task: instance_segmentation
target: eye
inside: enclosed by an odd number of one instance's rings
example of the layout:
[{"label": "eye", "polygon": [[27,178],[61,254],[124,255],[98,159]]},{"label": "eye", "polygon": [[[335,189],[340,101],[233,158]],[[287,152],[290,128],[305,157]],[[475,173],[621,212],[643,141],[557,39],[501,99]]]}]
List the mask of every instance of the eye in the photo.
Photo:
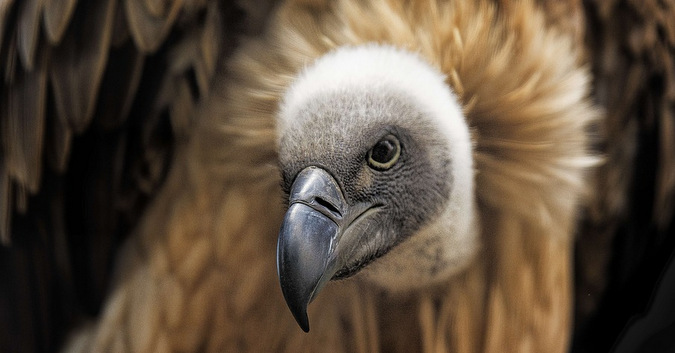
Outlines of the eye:
[{"label": "eye", "polygon": [[399,140],[393,135],[387,135],[379,141],[369,150],[367,155],[368,159],[368,164],[373,168],[377,170],[386,170],[392,167],[397,161],[400,155],[401,149]]}]

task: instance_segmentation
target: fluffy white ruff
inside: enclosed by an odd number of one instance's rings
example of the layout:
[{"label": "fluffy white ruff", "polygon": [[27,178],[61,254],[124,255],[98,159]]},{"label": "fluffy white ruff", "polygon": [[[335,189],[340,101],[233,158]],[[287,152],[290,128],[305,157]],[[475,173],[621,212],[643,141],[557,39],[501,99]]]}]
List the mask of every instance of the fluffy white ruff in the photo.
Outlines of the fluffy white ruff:
[{"label": "fluffy white ruff", "polygon": [[466,266],[474,256],[478,241],[475,228],[476,220],[472,147],[469,130],[458,101],[445,81],[445,76],[417,54],[386,45],[368,44],[367,45],[342,47],[319,58],[303,71],[287,91],[281,106],[278,122],[279,136],[292,126],[299,110],[313,97],[352,89],[358,91],[377,89],[394,89],[405,92],[419,105],[419,109],[438,127],[438,131],[447,137],[448,147],[453,165],[452,187],[446,207],[437,219],[364,270],[367,278],[391,290],[397,291],[411,289],[439,282],[458,272]]},{"label": "fluffy white ruff", "polygon": [[292,123],[298,109],[302,107],[304,102],[320,94],[351,88],[358,90],[394,87],[407,93],[416,100],[437,123],[440,130],[453,140],[464,146],[466,150],[461,152],[467,156],[465,161],[471,165],[470,151],[471,146],[468,128],[456,98],[445,81],[445,76],[418,55],[389,45],[369,44],[360,46],[347,46],[341,47],[319,58],[302,72],[289,88],[284,97],[278,127],[282,131]]}]

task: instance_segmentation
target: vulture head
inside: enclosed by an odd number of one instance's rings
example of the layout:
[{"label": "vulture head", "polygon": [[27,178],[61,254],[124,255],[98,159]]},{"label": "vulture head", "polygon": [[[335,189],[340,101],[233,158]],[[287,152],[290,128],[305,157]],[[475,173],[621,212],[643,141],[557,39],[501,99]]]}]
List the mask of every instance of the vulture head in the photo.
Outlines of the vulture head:
[{"label": "vulture head", "polygon": [[369,44],[341,47],[321,57],[303,71],[285,93],[278,117],[279,156],[284,188],[290,202],[278,237],[277,256],[278,275],[286,302],[303,330],[308,331],[307,305],[330,280],[359,276],[390,291],[403,291],[440,282],[465,267],[474,255],[478,240],[476,221],[471,137],[462,110],[442,73],[416,54],[389,46]]}]

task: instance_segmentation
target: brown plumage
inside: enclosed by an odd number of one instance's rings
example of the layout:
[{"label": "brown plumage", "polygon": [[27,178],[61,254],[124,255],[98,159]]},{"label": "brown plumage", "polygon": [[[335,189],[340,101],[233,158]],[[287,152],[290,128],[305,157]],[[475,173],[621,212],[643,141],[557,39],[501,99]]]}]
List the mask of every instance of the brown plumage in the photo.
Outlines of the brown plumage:
[{"label": "brown plumage", "polygon": [[595,0],[585,1],[588,56],[591,60],[594,77],[594,97],[605,111],[602,129],[603,143],[597,147],[604,153],[606,161],[596,172],[593,188],[595,192],[580,227],[577,247],[576,286],[577,348],[581,351],[607,351],[630,317],[646,311],[654,286],[675,246],[673,212],[675,153],[674,137],[675,105],[675,1],[636,1]]},{"label": "brown plumage", "polygon": [[23,0],[0,2],[0,227],[2,273],[1,321],[7,323],[0,332],[0,346],[2,351],[55,351],[80,315],[96,315],[107,291],[113,260],[120,244],[137,222],[147,202],[163,182],[175,145],[187,136],[196,101],[207,92],[219,58],[226,57],[235,46],[237,34],[258,33],[269,4],[263,1],[247,3],[261,8],[255,13],[244,13],[232,2],[180,1],[57,1]]},{"label": "brown plumage", "polygon": [[[673,71],[673,6],[666,2],[640,7],[642,19],[652,19],[643,26],[625,26],[626,36],[612,37],[620,23],[609,14],[622,8],[613,2],[544,1],[355,1],[285,1],[262,36],[247,41],[228,59],[234,35],[257,32],[267,11],[232,12],[233,4],[201,1],[145,2],[109,0],[84,4],[71,1],[0,2],[0,56],[2,60],[2,161],[0,169],[0,231],[16,252],[7,263],[17,272],[36,272],[40,282],[59,281],[44,294],[68,305],[66,310],[34,321],[32,331],[53,330],[48,322],[71,322],[83,292],[90,293],[84,312],[95,313],[108,282],[110,258],[126,229],[136,225],[116,260],[116,270],[98,318],[75,332],[67,346],[74,351],[394,351],[486,352],[501,351],[562,352],[569,347],[573,322],[573,255],[575,235],[578,240],[577,319],[603,319],[593,309],[603,290],[612,236],[633,211],[635,183],[617,176],[641,165],[631,147],[645,140],[635,133],[639,126],[661,136],[654,176],[654,216],[645,223],[657,225],[661,235],[672,225],[672,167]],[[482,245],[471,266],[441,285],[413,293],[391,294],[357,278],[330,284],[310,306],[312,330],[308,335],[298,329],[281,296],[275,270],[276,237],[284,210],[277,168],[275,114],[284,91],[304,66],[335,47],[379,41],[417,52],[446,75],[465,112],[472,133]],[[65,332],[54,331],[45,343],[16,343],[13,350],[53,350]],[[87,210],[75,198],[85,194],[96,207],[87,227],[73,226]],[[84,277],[78,267],[87,262],[77,258],[91,248],[96,266]],[[22,305],[13,316],[21,319],[41,310]],[[601,154],[607,157],[596,175],[589,173]],[[54,274],[47,271],[43,257],[60,266]],[[5,297],[16,300],[31,289],[18,289]],[[91,179],[85,191],[78,191],[77,178]],[[98,156],[79,151],[98,145]],[[603,110],[594,107],[589,96],[594,82],[593,95]],[[627,58],[616,48],[625,45],[632,50]],[[585,297],[589,285],[597,286],[590,301]],[[0,342],[11,342],[13,331],[6,331]],[[620,72],[635,72],[622,85]],[[71,234],[99,232],[96,239]],[[50,299],[37,300],[48,313]],[[141,217],[147,195],[155,195]],[[110,203],[122,214],[109,216]],[[32,326],[19,323],[16,335]],[[30,246],[32,239],[44,239],[40,246]],[[588,145],[602,140],[595,153]],[[641,32],[652,42],[636,39]],[[14,275],[5,281],[27,280]],[[72,136],[85,132],[79,143]],[[41,168],[46,158],[51,168]]]}]

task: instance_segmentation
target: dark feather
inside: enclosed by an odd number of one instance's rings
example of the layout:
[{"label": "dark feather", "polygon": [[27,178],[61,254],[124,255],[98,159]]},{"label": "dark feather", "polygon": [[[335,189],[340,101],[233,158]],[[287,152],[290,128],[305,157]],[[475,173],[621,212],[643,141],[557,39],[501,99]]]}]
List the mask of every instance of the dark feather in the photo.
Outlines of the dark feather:
[{"label": "dark feather", "polygon": [[77,9],[73,20],[61,45],[54,49],[53,60],[50,69],[50,80],[54,95],[57,112],[61,118],[67,121],[75,132],[82,132],[88,125],[94,113],[95,105],[108,56],[116,4],[114,0],[83,2],[81,7]]},{"label": "dark feather", "polygon": [[5,31],[6,27],[8,27],[7,19],[12,8],[13,2],[15,0],[8,0],[0,2],[0,54],[3,50]]},{"label": "dark feather", "polygon": [[117,49],[112,49],[110,53],[109,62],[103,77],[99,99],[94,116],[96,116],[104,127],[109,128],[119,127],[127,118],[138,89],[144,65],[144,57],[136,48],[131,41],[128,41]]},{"label": "dark feather", "polygon": [[11,178],[33,193],[37,191],[39,186],[42,162],[42,150],[44,131],[44,118],[47,76],[46,71],[46,58],[41,58],[35,71],[19,73],[5,92],[6,97],[2,109],[0,125],[2,132],[2,143],[7,171]]},{"label": "dark feather", "polygon": [[13,203],[12,200],[12,183],[4,161],[4,156],[0,156],[0,230],[0,244],[7,246],[10,242],[10,234],[12,210]]},{"label": "dark feather", "polygon": [[37,48],[39,31],[40,27],[39,26],[40,15],[42,11],[43,4],[43,0],[23,0],[18,3],[18,49],[22,63],[27,70],[32,70],[34,65],[35,53]]},{"label": "dark feather", "polygon": [[585,6],[588,25],[587,40],[595,81],[595,97],[606,111],[606,122],[601,128],[605,142],[599,148],[606,156],[606,162],[595,175],[597,193],[582,225],[577,246],[576,288],[577,322],[574,351],[581,352],[608,351],[630,318],[643,312],[660,273],[675,245],[674,205],[675,183],[675,88],[675,49],[673,31],[675,27],[675,0],[586,0]]},{"label": "dark feather", "polygon": [[229,54],[236,45],[235,37],[248,31],[241,21],[248,16],[229,1],[78,1],[74,0],[14,1],[0,1],[0,176],[0,238],[7,247],[0,247],[0,350],[4,352],[57,352],[68,332],[84,317],[97,315],[109,284],[114,259],[120,244],[142,216],[144,207],[162,183],[172,155],[174,140],[185,137],[192,120],[196,103],[207,90],[220,57]]},{"label": "dark feather", "polygon": [[2,77],[4,85],[9,85],[14,78],[15,69],[17,65],[18,58],[16,45],[17,39],[16,32],[16,28],[8,28],[8,32],[10,32],[6,34],[10,37],[5,41],[6,46],[0,48],[0,59],[3,59],[0,62],[0,69],[3,73]]},{"label": "dark feather", "polygon": [[[57,171],[59,173],[65,173],[73,135],[72,130],[66,121],[60,118],[53,112],[47,112],[47,131],[46,135],[47,157],[50,167]],[[48,106],[53,108],[53,103]]]},{"label": "dark feather", "polygon": [[43,17],[45,32],[51,44],[56,44],[60,43],[73,14],[77,0],[43,0],[45,1],[43,13]]},{"label": "dark feather", "polygon": [[672,298],[675,298],[675,251],[670,258],[669,264],[663,272],[659,280],[658,285],[651,298],[648,312],[632,319],[613,348],[612,353],[627,353],[650,352],[654,353],[675,351],[675,302]]},{"label": "dark feather", "polygon": [[182,5],[183,1],[179,0],[165,1],[152,1],[124,0],[124,5],[131,34],[137,46],[142,52],[147,53],[156,51],[163,42],[177,17]]},{"label": "dark feather", "polygon": [[127,21],[125,13],[123,6],[118,5],[116,8],[116,12],[113,27],[112,47],[117,48],[125,44],[129,40],[130,36],[129,29],[127,25]]}]

